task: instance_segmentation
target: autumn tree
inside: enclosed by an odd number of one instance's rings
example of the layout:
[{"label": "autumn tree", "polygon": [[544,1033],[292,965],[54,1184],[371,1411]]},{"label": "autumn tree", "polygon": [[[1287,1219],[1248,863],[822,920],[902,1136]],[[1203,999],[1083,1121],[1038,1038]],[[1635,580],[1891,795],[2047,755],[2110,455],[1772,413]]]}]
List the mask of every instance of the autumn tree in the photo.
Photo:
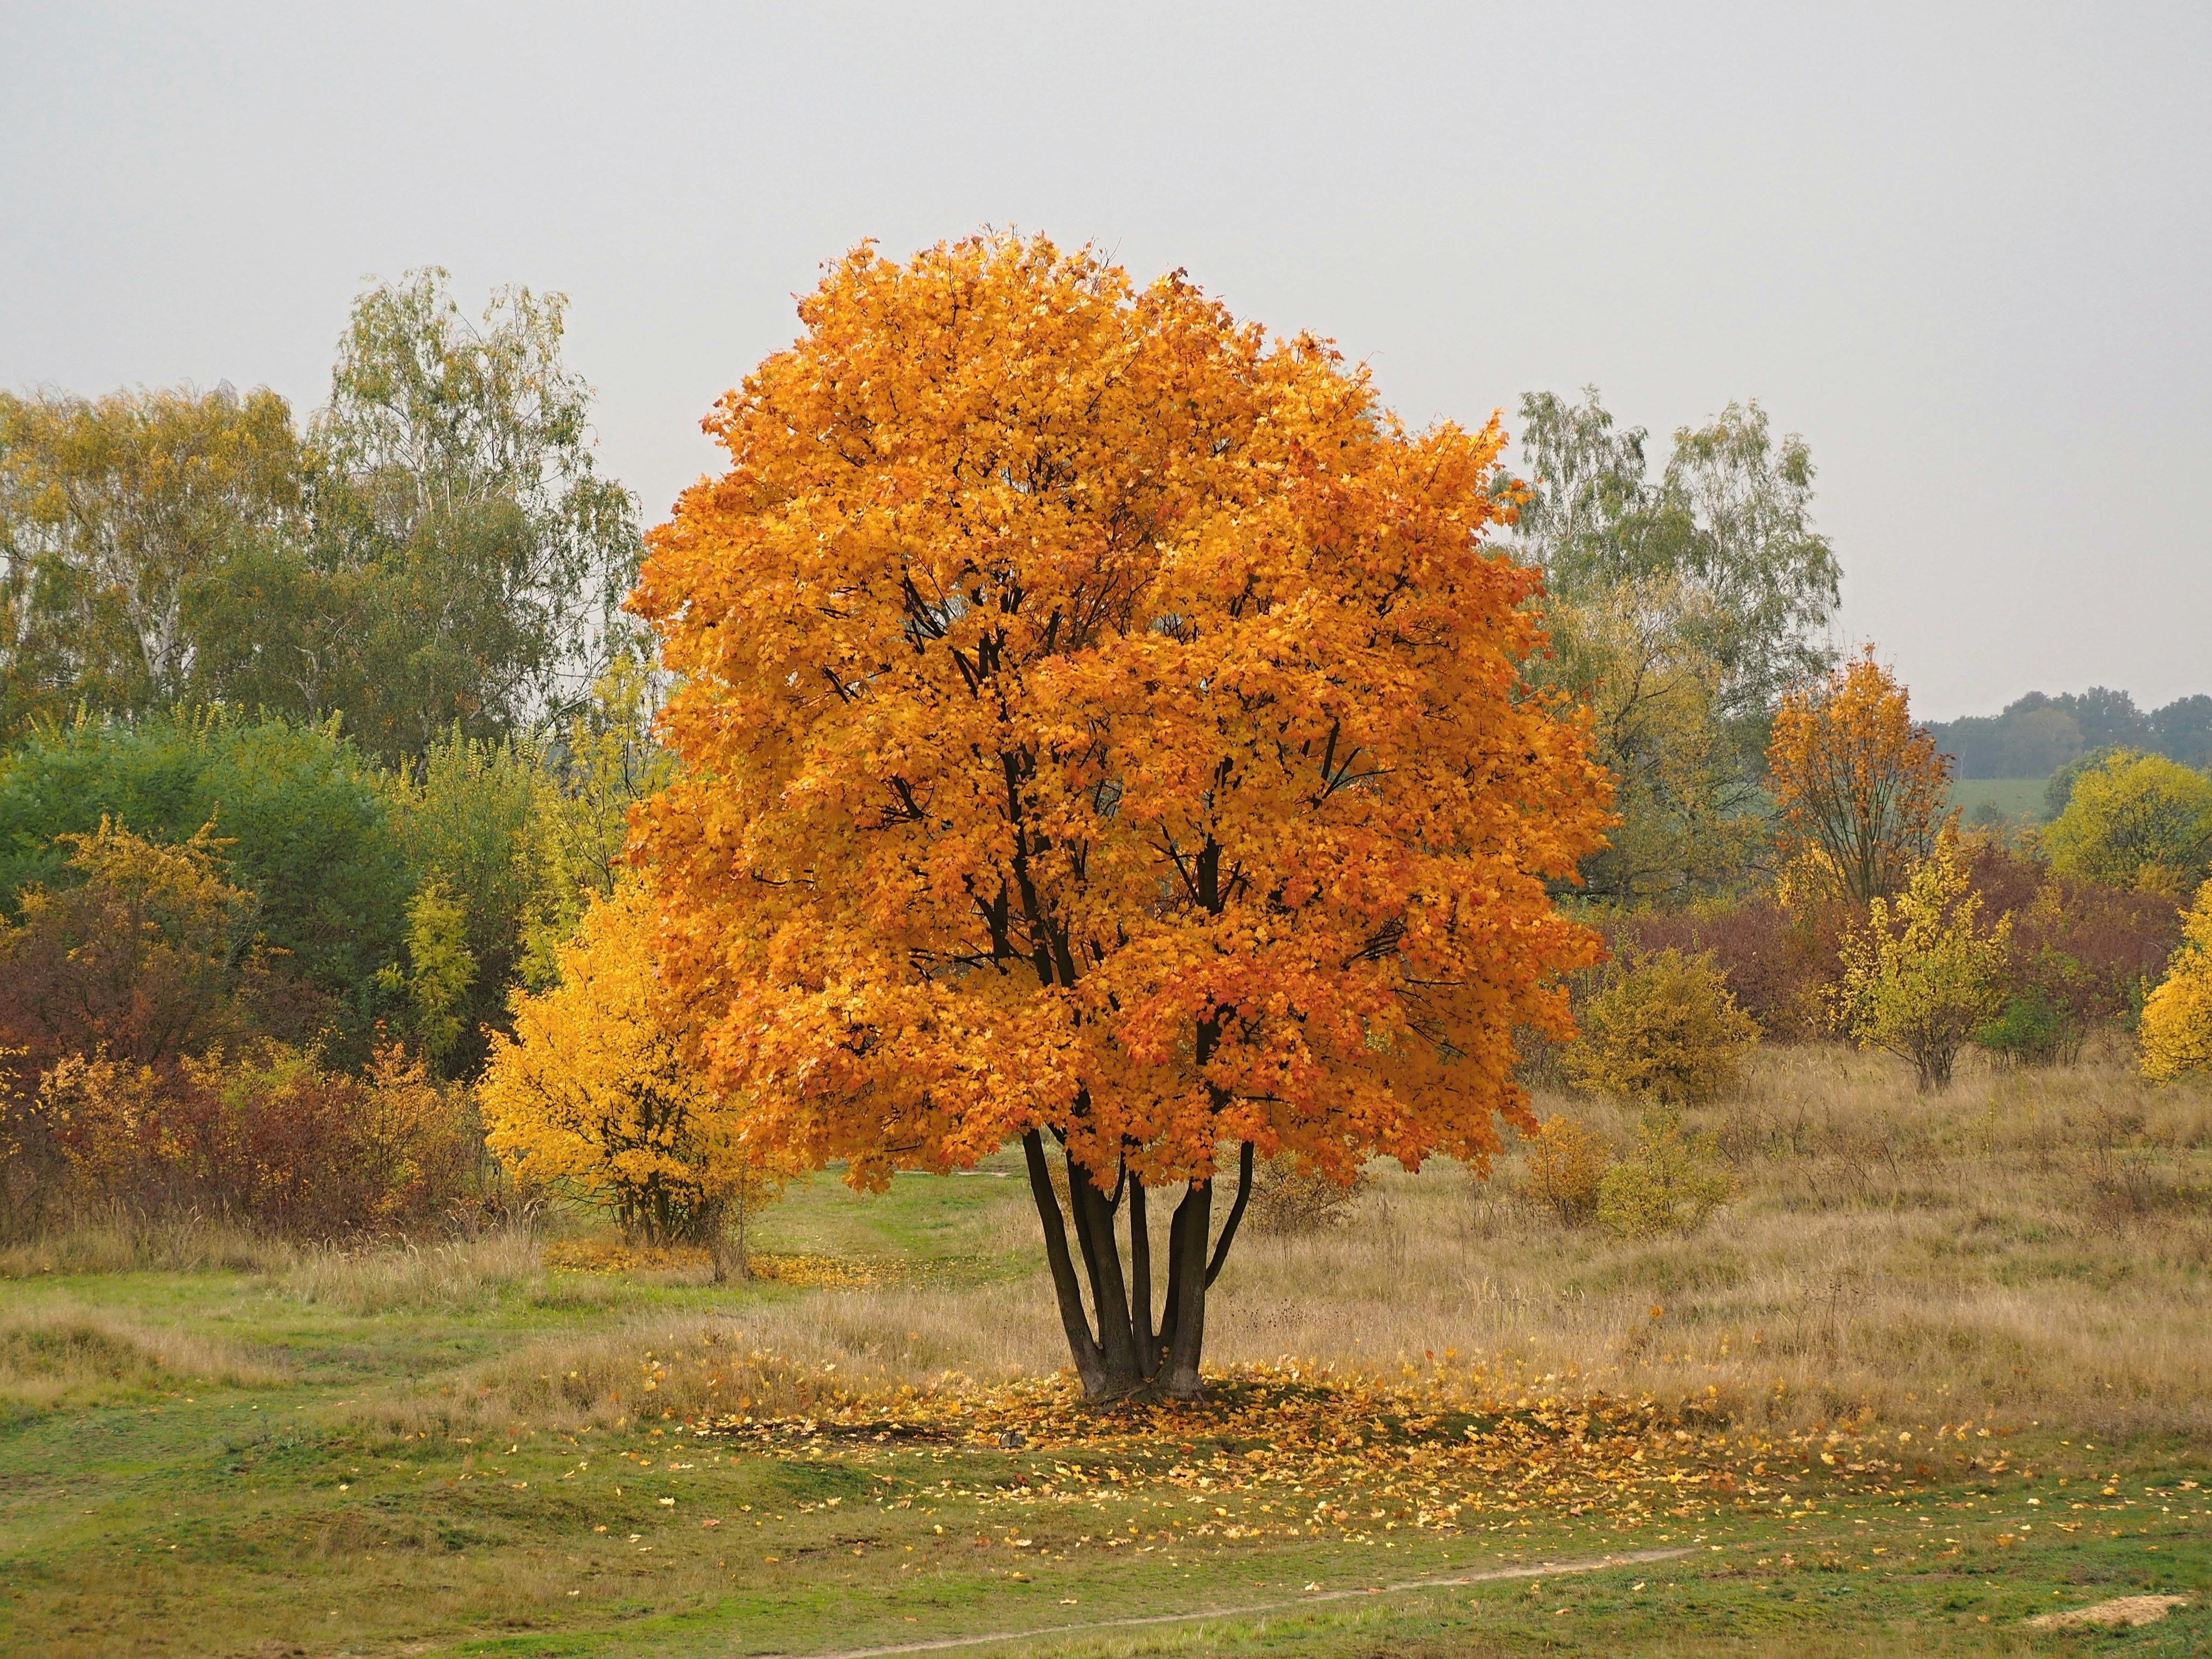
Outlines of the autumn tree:
[{"label": "autumn tree", "polygon": [[2161,756],[2118,750],[2075,775],[2064,811],[2039,836],[2054,872],[2063,877],[2159,893],[2181,902],[2212,871],[2212,777]]},{"label": "autumn tree", "polygon": [[[855,1185],[881,1188],[895,1168],[949,1169],[1022,1141],[1067,1342],[1086,1394],[1198,1393],[1207,1291],[1230,1253],[1256,1157],[1287,1151],[1343,1180],[1368,1156],[1491,1158],[1499,1115],[1534,1127],[1512,1075],[1514,1026],[1565,1030],[1557,973],[1594,959],[1594,939],[1553,912],[1545,888],[1599,843],[1606,792],[1577,725],[1522,687],[1536,574],[1483,546],[1499,431],[1404,430],[1324,341],[1271,341],[1174,274],[1139,290],[1118,267],[1036,240],[992,236],[930,249],[903,265],[858,249],[801,302],[801,339],[760,365],[709,422],[732,465],[689,491],[650,545],[636,599],[679,683],[662,723],[685,773],[643,811],[642,842],[664,890],[663,971],[708,1018],[702,1048],[721,1087],[752,1097],[751,1131],[808,1166],[844,1158]],[[1171,1201],[1164,1303],[1156,1306],[1148,1202]],[[1049,1176],[1048,1139],[1066,1154],[1077,1253]],[[1216,1231],[1213,1183],[1225,1160],[1237,1166],[1237,1197]]]},{"label": "autumn tree", "polygon": [[2171,957],[2166,975],[2148,999],[2141,1017],[2142,1070],[2153,1079],[2169,1080],[2187,1073],[2212,1073],[2212,878],[2202,884],[2184,923],[2184,940]]},{"label": "autumn tree", "polygon": [[776,1162],[750,1146],[738,1110],[684,1056],[654,961],[654,903],[646,882],[633,876],[588,909],[574,938],[555,951],[560,979],[541,992],[514,994],[513,1038],[495,1031],[480,1092],[489,1147],[515,1176],[610,1211],[626,1232],[651,1244],[690,1240],[710,1245],[722,1267],[726,1228],[736,1223],[741,1269],[745,1214],[769,1191]]},{"label": "autumn tree", "polygon": [[1780,852],[1792,880],[1827,890],[1856,908],[1897,892],[1932,848],[1947,808],[1950,768],[1927,728],[1912,723],[1906,690],[1875,659],[1872,646],[1820,682],[1783,698],[1767,756],[1780,825]]},{"label": "autumn tree", "polygon": [[1895,900],[1875,896],[1864,922],[1846,937],[1841,954],[1842,975],[1832,993],[1835,1022],[1863,1047],[1884,1048],[1913,1062],[1923,1091],[1948,1089],[1956,1055],[2004,1007],[2012,920],[2008,915],[1988,922],[1954,835],[1945,833]]}]

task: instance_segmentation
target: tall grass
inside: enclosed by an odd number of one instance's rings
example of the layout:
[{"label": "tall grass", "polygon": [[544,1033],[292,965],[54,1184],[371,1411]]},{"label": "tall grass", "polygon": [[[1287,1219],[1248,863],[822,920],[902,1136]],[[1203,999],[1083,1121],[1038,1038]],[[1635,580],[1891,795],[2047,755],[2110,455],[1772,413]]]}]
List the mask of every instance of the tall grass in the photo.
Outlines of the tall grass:
[{"label": "tall grass", "polygon": [[61,1405],[86,1405],[178,1394],[192,1388],[272,1386],[288,1381],[288,1372],[231,1344],[176,1329],[155,1328],[88,1306],[65,1303],[0,1313],[0,1401],[12,1407],[41,1409]]},{"label": "tall grass", "polygon": [[[1740,1195],[1718,1218],[1692,1236],[1638,1243],[1574,1227],[1516,1194],[1522,1155],[1516,1148],[1486,1184],[1433,1168],[1416,1177],[1384,1167],[1355,1225],[1326,1235],[1242,1244],[1208,1316],[1213,1354],[1223,1360],[1289,1353],[1364,1364],[1480,1363],[1503,1385],[1532,1381],[1713,1403],[1734,1414],[1797,1421],[1850,1416],[2045,1419],[2096,1428],[2212,1429],[2212,1092],[2152,1090],[2115,1065],[2046,1072],[1978,1071],[1939,1097],[1916,1096],[1900,1066],[1838,1049],[1799,1047],[1765,1054],[1739,1097],[1691,1117],[1730,1154]],[[1633,1120],[1620,1105],[1556,1096],[1538,1104],[1583,1119],[1625,1147]]]}]

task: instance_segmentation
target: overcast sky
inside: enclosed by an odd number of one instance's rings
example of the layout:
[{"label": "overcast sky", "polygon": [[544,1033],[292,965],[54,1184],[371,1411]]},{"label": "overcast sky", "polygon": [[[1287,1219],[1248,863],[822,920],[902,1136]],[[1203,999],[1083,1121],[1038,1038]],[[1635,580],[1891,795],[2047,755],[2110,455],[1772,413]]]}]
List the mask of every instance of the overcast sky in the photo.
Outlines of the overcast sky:
[{"label": "overcast sky", "polygon": [[2212,6],[2192,4],[1412,6],[804,5],[118,7],[13,1],[0,8],[0,385],[269,384],[305,410],[320,401],[348,301],[366,279],[441,263],[471,308],[510,281],[569,295],[571,361],[598,386],[603,459],[658,517],[714,456],[696,428],[714,398],[795,331],[791,296],[862,237],[896,254],[991,223],[1109,248],[1141,279],[1179,265],[1244,317],[1334,336],[1408,420],[1479,422],[1527,390],[1598,385],[1618,417],[1663,434],[1748,397],[1808,441],[1819,471],[1817,513],[1846,570],[1844,629],[1895,661],[1926,717],[1992,711],[2025,690],[2130,689],[2146,707],[2212,687],[2212,551],[2203,488],[2212,473]]}]

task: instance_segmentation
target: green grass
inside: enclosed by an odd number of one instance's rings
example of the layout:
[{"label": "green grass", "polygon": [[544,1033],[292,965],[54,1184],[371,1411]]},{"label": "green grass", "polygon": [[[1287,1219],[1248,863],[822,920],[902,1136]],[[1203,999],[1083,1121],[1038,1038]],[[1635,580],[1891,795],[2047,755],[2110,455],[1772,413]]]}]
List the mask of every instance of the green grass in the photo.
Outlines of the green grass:
[{"label": "green grass", "polygon": [[[842,1291],[528,1273],[379,1306],[313,1291],[313,1277],[236,1270],[38,1275],[0,1283],[17,1379],[48,1364],[52,1387],[0,1416],[0,1652],[30,1654],[817,1654],[1009,1632],[981,1653],[1427,1655],[1567,1651],[1687,1654],[2202,1652],[2212,1649],[2212,1455],[2185,1437],[2089,1445],[2048,1427],[1905,1454],[1894,1474],[1850,1476],[1795,1453],[1753,1481],[1743,1443],[1653,1437],[1651,1453],[1746,1470],[1741,1487],[1646,1510],[1563,1496],[1456,1519],[1451,1531],[1371,1519],[1299,1538],[1192,1534],[1261,1517],[1279,1491],[1225,1478],[1218,1492],[1163,1483],[1170,1468],[1237,1471],[1253,1446],[1249,1419],[1185,1419],[1161,1438],[1102,1418],[1097,1443],[819,1433],[698,1434],[651,1419],[585,1428],[407,1415],[410,1401],[459,1399],[483,1366],[554,1338],[605,1336],[651,1319],[759,1318]],[[877,1200],[815,1182],[769,1218],[763,1249],[906,1262],[986,1286],[1030,1267],[1005,1222],[1026,1191],[988,1175],[948,1181],[903,1176]],[[2193,1594],[2196,1606],[2135,1632],[2058,1636],[2026,1632],[2029,1614],[2147,1590]],[[1423,1588],[1392,1587],[1655,1549],[1686,1553],[1604,1571]],[[244,1383],[192,1381],[227,1363]],[[179,1333],[199,1346],[146,1359]]]},{"label": "green grass", "polygon": [[1971,823],[1985,816],[1984,809],[1990,806],[2007,823],[2041,823],[2045,817],[2045,793],[2048,779],[1954,779],[1950,792],[1950,805],[1960,812],[1962,820]]}]

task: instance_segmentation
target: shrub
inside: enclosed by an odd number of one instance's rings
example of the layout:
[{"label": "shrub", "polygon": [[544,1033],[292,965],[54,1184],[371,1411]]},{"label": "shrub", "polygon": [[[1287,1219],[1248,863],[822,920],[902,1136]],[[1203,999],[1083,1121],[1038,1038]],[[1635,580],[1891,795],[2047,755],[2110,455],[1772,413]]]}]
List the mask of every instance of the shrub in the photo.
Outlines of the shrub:
[{"label": "shrub", "polygon": [[290,1237],[319,1237],[416,1226],[439,1220],[468,1192],[478,1171],[480,1143],[463,1096],[434,1085],[397,1045],[380,1048],[368,1073],[359,1079],[322,1071],[312,1057],[267,1042],[234,1059],[218,1051],[161,1068],[103,1056],[69,1056],[44,1074],[32,1114],[81,1201],[116,1203],[143,1215],[188,1212],[222,1217]]},{"label": "shrub", "polygon": [[654,951],[655,909],[650,888],[632,878],[588,908],[574,939],[555,951],[560,981],[540,993],[515,993],[514,1037],[494,1032],[481,1094],[490,1149],[516,1176],[610,1212],[629,1237],[651,1246],[696,1240],[720,1249],[726,1224],[774,1190],[774,1175],[750,1149],[738,1104],[716,1092],[684,1058],[663,1005]]},{"label": "shrub", "polygon": [[2130,1028],[2180,938],[2180,914],[2164,895],[2061,878],[2029,848],[1975,837],[1961,847],[1984,912],[2013,915],[2007,979],[2012,989],[2003,1012],[1975,1040],[2017,1061],[2071,1064],[2088,1034],[2100,1026]]},{"label": "shrub", "polygon": [[1637,1146],[1632,1154],[1605,1172],[1599,1183],[1596,1212],[1600,1224],[1623,1238],[1646,1238],[1694,1230],[1734,1195],[1735,1184],[1710,1137],[1686,1138],[1677,1113],[1662,1109],[1647,1109],[1638,1127]]},{"label": "shrub", "polygon": [[20,896],[21,923],[0,922],[0,1042],[18,1050],[21,1074],[34,1077],[70,1054],[105,1051],[121,1060],[156,1066],[228,1036],[234,943],[252,898],[221,877],[207,828],[181,846],[160,846],[103,818],[95,831],[59,838],[70,850],[52,888],[33,886]]},{"label": "shrub", "polygon": [[1744,1057],[1757,1041],[1758,1027],[1738,1006],[1709,956],[1688,956],[1671,947],[1615,972],[1583,1012],[1583,1035],[1564,1056],[1565,1070],[1577,1087],[1679,1105],[1709,1100],[1738,1079]]},{"label": "shrub", "polygon": [[2163,894],[2179,900],[2212,872],[2212,778],[2161,756],[2121,750],[2076,776],[2066,810],[2042,834],[2041,842],[2055,871],[2069,878]]},{"label": "shrub", "polygon": [[2010,917],[1985,930],[1981,922],[1981,896],[1972,890],[1959,842],[1947,832],[1894,903],[1876,897],[1864,925],[1847,937],[1842,954],[1843,976],[1833,994],[1836,1024],[1865,1047],[1887,1049],[1913,1061],[1923,1091],[1948,1087],[1957,1052],[2002,1012],[2010,947]]},{"label": "shrub", "polygon": [[1519,1190],[1526,1200],[1551,1208],[1564,1224],[1577,1225],[1587,1221],[1597,1212],[1602,1181],[1611,1165],[1611,1150],[1601,1135],[1564,1115],[1553,1115],[1528,1141],[1527,1160]]},{"label": "shrub", "polygon": [[1257,1162],[1244,1224],[1264,1234],[1291,1235],[1311,1233],[1345,1224],[1360,1193],[1370,1184],[1370,1178],[1360,1171],[1348,1183],[1337,1181],[1287,1152]]},{"label": "shrub", "polygon": [[2142,1016],[2142,1069],[2147,1076],[2166,1081],[2189,1072],[2212,1072],[2212,879],[2208,879],[2200,888],[2185,926],[2184,943],[2175,951],[2166,977],[2149,996]]},{"label": "shrub", "polygon": [[1767,1038],[1810,1037],[1826,1028],[1825,988],[1834,978],[1836,948],[1844,930],[1845,914],[1838,904],[1816,903],[1791,909],[1766,897],[1731,903],[1712,903],[1619,916],[1598,923],[1613,956],[1628,960],[1671,949],[1710,957],[1743,1012],[1752,1016]]}]

